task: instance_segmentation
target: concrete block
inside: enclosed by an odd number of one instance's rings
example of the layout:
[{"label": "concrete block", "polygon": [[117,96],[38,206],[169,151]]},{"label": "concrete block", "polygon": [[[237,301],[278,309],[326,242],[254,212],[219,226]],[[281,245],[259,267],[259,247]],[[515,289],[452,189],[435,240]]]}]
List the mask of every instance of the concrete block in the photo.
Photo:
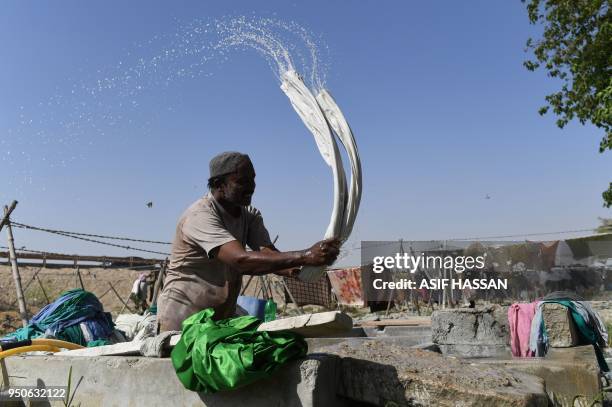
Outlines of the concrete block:
[{"label": "concrete block", "polygon": [[456,345],[507,345],[509,342],[509,332],[506,309],[498,306],[490,306],[476,309],[467,308],[439,310],[434,312],[431,318],[432,342],[439,344]]},{"label": "concrete block", "polygon": [[571,311],[566,307],[560,304],[554,303],[546,303],[542,305],[542,315],[551,347],[568,347],[577,346],[579,343],[579,338],[576,326],[571,315]]},{"label": "concrete block", "polygon": [[517,372],[498,367],[477,365],[457,358],[444,357],[433,352],[393,345],[381,340],[362,341],[359,345],[343,343],[319,350],[342,356],[341,384],[338,390],[343,397],[355,402],[378,406],[540,406],[548,406],[548,400],[542,379],[522,372]]},{"label": "concrete block", "polygon": [[[198,406],[231,407],[242,405],[255,406],[322,406],[343,405],[341,400],[336,397],[339,369],[339,358],[331,355],[310,355],[305,359],[291,362],[284,366],[271,377],[236,390],[209,395],[202,394],[186,390],[177,378],[170,359],[116,356],[96,357],[68,357],[56,356],[16,356],[2,360],[3,385],[18,386],[66,386],[69,369],[72,365],[72,385],[75,390],[74,406],[80,403],[83,407],[166,406]],[[63,406],[62,402],[51,401],[39,405]]]}]

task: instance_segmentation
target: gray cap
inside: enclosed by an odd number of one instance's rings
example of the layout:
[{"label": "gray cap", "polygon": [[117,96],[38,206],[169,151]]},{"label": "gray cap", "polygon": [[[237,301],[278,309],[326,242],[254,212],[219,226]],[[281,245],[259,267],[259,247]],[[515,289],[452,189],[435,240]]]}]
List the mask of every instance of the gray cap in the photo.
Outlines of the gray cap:
[{"label": "gray cap", "polygon": [[209,169],[210,173],[209,178],[212,178],[231,173],[235,172],[242,163],[246,160],[252,166],[251,160],[248,155],[237,152],[223,152],[212,158],[209,164]]}]

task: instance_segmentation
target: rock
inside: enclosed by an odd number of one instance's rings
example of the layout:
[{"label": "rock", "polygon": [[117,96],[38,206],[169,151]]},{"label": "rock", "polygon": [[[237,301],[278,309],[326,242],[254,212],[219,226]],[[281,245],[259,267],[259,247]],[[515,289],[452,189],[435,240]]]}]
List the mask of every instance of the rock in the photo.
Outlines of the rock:
[{"label": "rock", "polygon": [[551,347],[560,347],[558,348],[577,346],[579,343],[579,338],[576,326],[571,315],[571,311],[566,307],[560,304],[554,303],[546,303],[542,305],[542,315]]}]

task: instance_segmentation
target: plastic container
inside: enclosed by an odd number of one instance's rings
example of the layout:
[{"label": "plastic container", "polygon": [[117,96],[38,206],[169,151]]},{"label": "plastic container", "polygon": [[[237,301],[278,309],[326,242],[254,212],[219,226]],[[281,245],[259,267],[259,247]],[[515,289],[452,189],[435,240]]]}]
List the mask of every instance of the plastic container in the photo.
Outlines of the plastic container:
[{"label": "plastic container", "polygon": [[257,317],[261,320],[265,320],[265,310],[267,301],[259,298],[248,296],[239,296],[237,300],[237,304],[245,310],[249,315]]}]

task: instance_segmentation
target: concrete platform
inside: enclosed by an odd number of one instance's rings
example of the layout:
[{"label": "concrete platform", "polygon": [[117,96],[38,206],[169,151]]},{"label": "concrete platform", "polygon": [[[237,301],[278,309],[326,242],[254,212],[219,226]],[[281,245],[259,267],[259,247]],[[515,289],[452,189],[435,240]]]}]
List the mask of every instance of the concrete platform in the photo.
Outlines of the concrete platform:
[{"label": "concrete platform", "polygon": [[[482,364],[500,366],[534,375],[544,380],[548,395],[555,405],[564,406],[590,406],[593,400],[600,395],[601,385],[598,364],[592,345],[567,348],[551,348],[545,358],[517,358],[505,360],[481,359],[473,361]],[[574,397],[581,395],[574,403]]]},{"label": "concrete platform", "polygon": [[406,337],[417,337],[430,342],[432,334],[431,326],[385,326],[383,327],[362,327],[364,334],[369,337],[399,336]]},{"label": "concrete platform", "polygon": [[425,344],[430,344],[431,342],[428,336],[424,337],[419,336],[417,337],[390,336],[388,337],[358,337],[336,338],[306,338],[308,345],[309,352],[313,353],[320,352],[327,347],[337,345],[344,344],[348,346],[361,346],[361,344],[368,342],[379,342],[385,344],[398,346],[407,348]]},{"label": "concrete platform", "polygon": [[[319,406],[386,405],[409,406],[450,405],[475,406],[546,406],[548,401],[541,378],[495,366],[482,368],[456,358],[443,357],[439,354],[406,346],[401,337],[381,338],[323,338],[309,339],[311,350],[327,353],[310,353],[306,359],[287,364],[270,378],[230,392],[206,395],[185,390],[177,378],[170,360],[127,356],[88,357],[46,356],[19,356],[8,358],[1,362],[3,382],[14,386],[62,386],[67,384],[69,368],[73,368],[72,383],[76,388],[74,404],[81,402],[82,407],[115,406],[237,406]],[[41,402],[32,406],[61,406],[61,402]]]},{"label": "concrete platform", "polygon": [[[68,372],[72,365],[72,387],[76,389],[73,403],[84,407],[191,406],[228,407],[243,406],[292,406],[297,407],[320,406],[344,406],[343,401],[336,396],[336,385],[338,381],[338,357],[326,355],[309,355],[306,359],[289,363],[278,371],[270,378],[230,392],[207,395],[186,390],[177,378],[170,359],[161,359],[124,356],[87,357],[39,356],[17,356],[8,358],[1,362],[3,386],[8,382],[12,386],[66,386],[68,379]],[[31,406],[65,406],[61,401],[32,402]]]},{"label": "concrete platform", "polygon": [[347,342],[320,348],[321,351],[341,356],[341,383],[338,389],[339,394],[349,400],[376,406],[548,406],[548,398],[545,391],[544,382],[541,378],[523,372],[513,371],[497,366],[484,366],[452,357],[444,357],[437,353],[390,344],[381,340],[369,340],[358,344]]},{"label": "concrete platform", "polygon": [[[584,395],[584,404],[581,400],[575,405],[587,405],[586,400],[593,400],[600,392],[599,369],[591,346],[551,350],[546,358],[513,359],[509,357],[494,359],[467,359],[444,356],[423,349],[437,349],[439,345],[433,343],[412,345],[413,339],[400,336],[307,339],[310,353],[306,359],[289,363],[270,378],[234,391],[212,395],[200,394],[185,390],[177,378],[170,360],[127,356],[90,357],[44,356],[18,356],[8,358],[1,362],[3,382],[14,386],[66,386],[70,365],[73,369],[73,386],[78,383],[74,403],[84,407],[111,406],[240,406],[349,406],[353,405],[396,406],[548,406],[549,398],[562,406],[569,406],[575,395]],[[31,404],[35,406],[62,406],[61,402]]]}]

